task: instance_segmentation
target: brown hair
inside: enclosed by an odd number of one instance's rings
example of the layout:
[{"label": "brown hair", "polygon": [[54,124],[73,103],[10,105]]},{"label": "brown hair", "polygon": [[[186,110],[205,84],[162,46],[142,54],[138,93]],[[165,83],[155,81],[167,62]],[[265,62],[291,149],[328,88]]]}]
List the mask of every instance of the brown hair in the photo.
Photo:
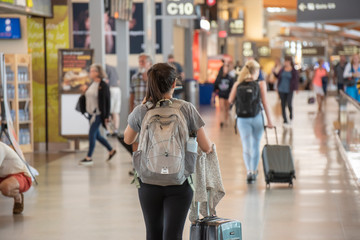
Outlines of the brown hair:
[{"label": "brown hair", "polygon": [[107,75],[103,68],[100,64],[93,64],[89,67],[92,68],[93,68],[97,71],[95,72],[98,72],[98,76],[100,79],[104,79],[107,78]]},{"label": "brown hair", "polygon": [[285,56],[285,59],[283,60],[288,61],[290,62],[292,68],[294,69],[295,68],[292,56]]},{"label": "brown hair", "polygon": [[157,63],[150,68],[147,73],[148,78],[146,94],[145,101],[149,101],[153,104],[153,108],[156,106],[157,102],[163,99],[163,95],[169,92],[171,88],[177,77],[176,70],[171,64],[165,63]]}]

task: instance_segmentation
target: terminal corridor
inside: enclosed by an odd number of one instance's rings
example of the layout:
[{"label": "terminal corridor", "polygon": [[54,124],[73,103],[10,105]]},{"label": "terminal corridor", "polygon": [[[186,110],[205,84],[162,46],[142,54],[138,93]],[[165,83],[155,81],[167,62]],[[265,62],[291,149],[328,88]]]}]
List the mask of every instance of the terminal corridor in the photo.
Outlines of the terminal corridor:
[{"label": "terminal corridor", "polygon": [[[200,112],[205,119],[207,133],[217,148],[226,195],[217,207],[218,216],[241,220],[244,240],[283,240],[287,239],[298,240],[360,240],[360,200],[359,185],[339,153],[335,138],[334,126],[338,120],[338,104],[335,97],[327,97],[324,113],[317,113],[317,106],[307,104],[307,92],[300,92],[294,96],[294,120],[291,128],[283,128],[279,98],[275,92],[270,92],[268,96],[280,143],[291,144],[296,168],[296,178],[293,189],[286,184],[271,184],[270,188],[266,188],[260,162],[258,180],[253,184],[246,184],[246,171],[242,157],[240,137],[234,133],[233,117],[227,127],[220,129],[219,110],[208,106],[200,106]],[[130,184],[132,178],[127,174],[131,167],[131,157],[115,139],[110,139],[113,146],[116,146],[118,153],[108,164],[106,161],[107,151],[97,143],[94,156],[94,165],[90,167],[79,166],[78,162],[85,153],[32,154],[26,156],[33,161],[41,176],[37,178],[39,185],[34,187],[25,194],[25,209],[23,215],[13,216],[11,211],[13,200],[0,196],[0,240],[27,239],[31,240],[94,239],[119,239],[134,240],[145,239],[145,228],[135,186]],[[184,232],[184,240],[189,238],[190,223],[187,219]],[[274,131],[269,130],[270,143],[275,143]],[[265,142],[265,135],[262,141],[262,147]]]}]

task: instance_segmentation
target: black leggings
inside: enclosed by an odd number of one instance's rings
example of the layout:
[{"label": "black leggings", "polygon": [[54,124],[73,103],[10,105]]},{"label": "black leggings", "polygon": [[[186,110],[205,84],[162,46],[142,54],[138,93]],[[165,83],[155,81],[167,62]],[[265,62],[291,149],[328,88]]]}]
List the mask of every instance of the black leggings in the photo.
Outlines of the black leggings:
[{"label": "black leggings", "polygon": [[141,206],[146,226],[146,240],[181,240],[186,217],[188,213],[193,196],[193,192],[187,180],[183,185],[177,186],[164,186],[151,185],[140,182],[141,186],[138,191]]},{"label": "black leggings", "polygon": [[280,96],[282,112],[284,123],[288,123],[286,112],[285,108],[287,104],[289,110],[290,116],[290,120],[292,120],[293,116],[292,100],[293,96],[293,92],[287,93],[279,92],[279,96]]}]

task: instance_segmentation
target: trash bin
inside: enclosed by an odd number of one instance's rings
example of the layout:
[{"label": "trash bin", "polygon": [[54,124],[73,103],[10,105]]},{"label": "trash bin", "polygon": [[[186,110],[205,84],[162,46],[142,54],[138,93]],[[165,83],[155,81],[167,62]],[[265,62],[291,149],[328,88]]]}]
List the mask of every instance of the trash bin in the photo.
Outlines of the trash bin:
[{"label": "trash bin", "polygon": [[214,85],[210,83],[203,83],[205,84],[200,84],[199,88],[200,100],[200,104],[203,105],[210,105],[211,103],[211,99],[214,87]]},{"label": "trash bin", "polygon": [[196,108],[199,108],[199,82],[198,84],[197,80],[191,79],[186,79],[185,82],[185,100],[192,103]]}]

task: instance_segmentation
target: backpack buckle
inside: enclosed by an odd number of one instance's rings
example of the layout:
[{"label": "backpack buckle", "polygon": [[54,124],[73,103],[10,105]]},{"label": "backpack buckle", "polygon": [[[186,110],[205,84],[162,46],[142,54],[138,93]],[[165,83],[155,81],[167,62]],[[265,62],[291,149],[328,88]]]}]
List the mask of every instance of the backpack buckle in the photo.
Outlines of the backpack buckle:
[{"label": "backpack buckle", "polygon": [[166,102],[168,102],[169,107],[171,104],[172,106],[172,101],[169,99],[162,99],[158,101],[156,105],[156,107],[160,107],[161,105],[161,103]]}]

